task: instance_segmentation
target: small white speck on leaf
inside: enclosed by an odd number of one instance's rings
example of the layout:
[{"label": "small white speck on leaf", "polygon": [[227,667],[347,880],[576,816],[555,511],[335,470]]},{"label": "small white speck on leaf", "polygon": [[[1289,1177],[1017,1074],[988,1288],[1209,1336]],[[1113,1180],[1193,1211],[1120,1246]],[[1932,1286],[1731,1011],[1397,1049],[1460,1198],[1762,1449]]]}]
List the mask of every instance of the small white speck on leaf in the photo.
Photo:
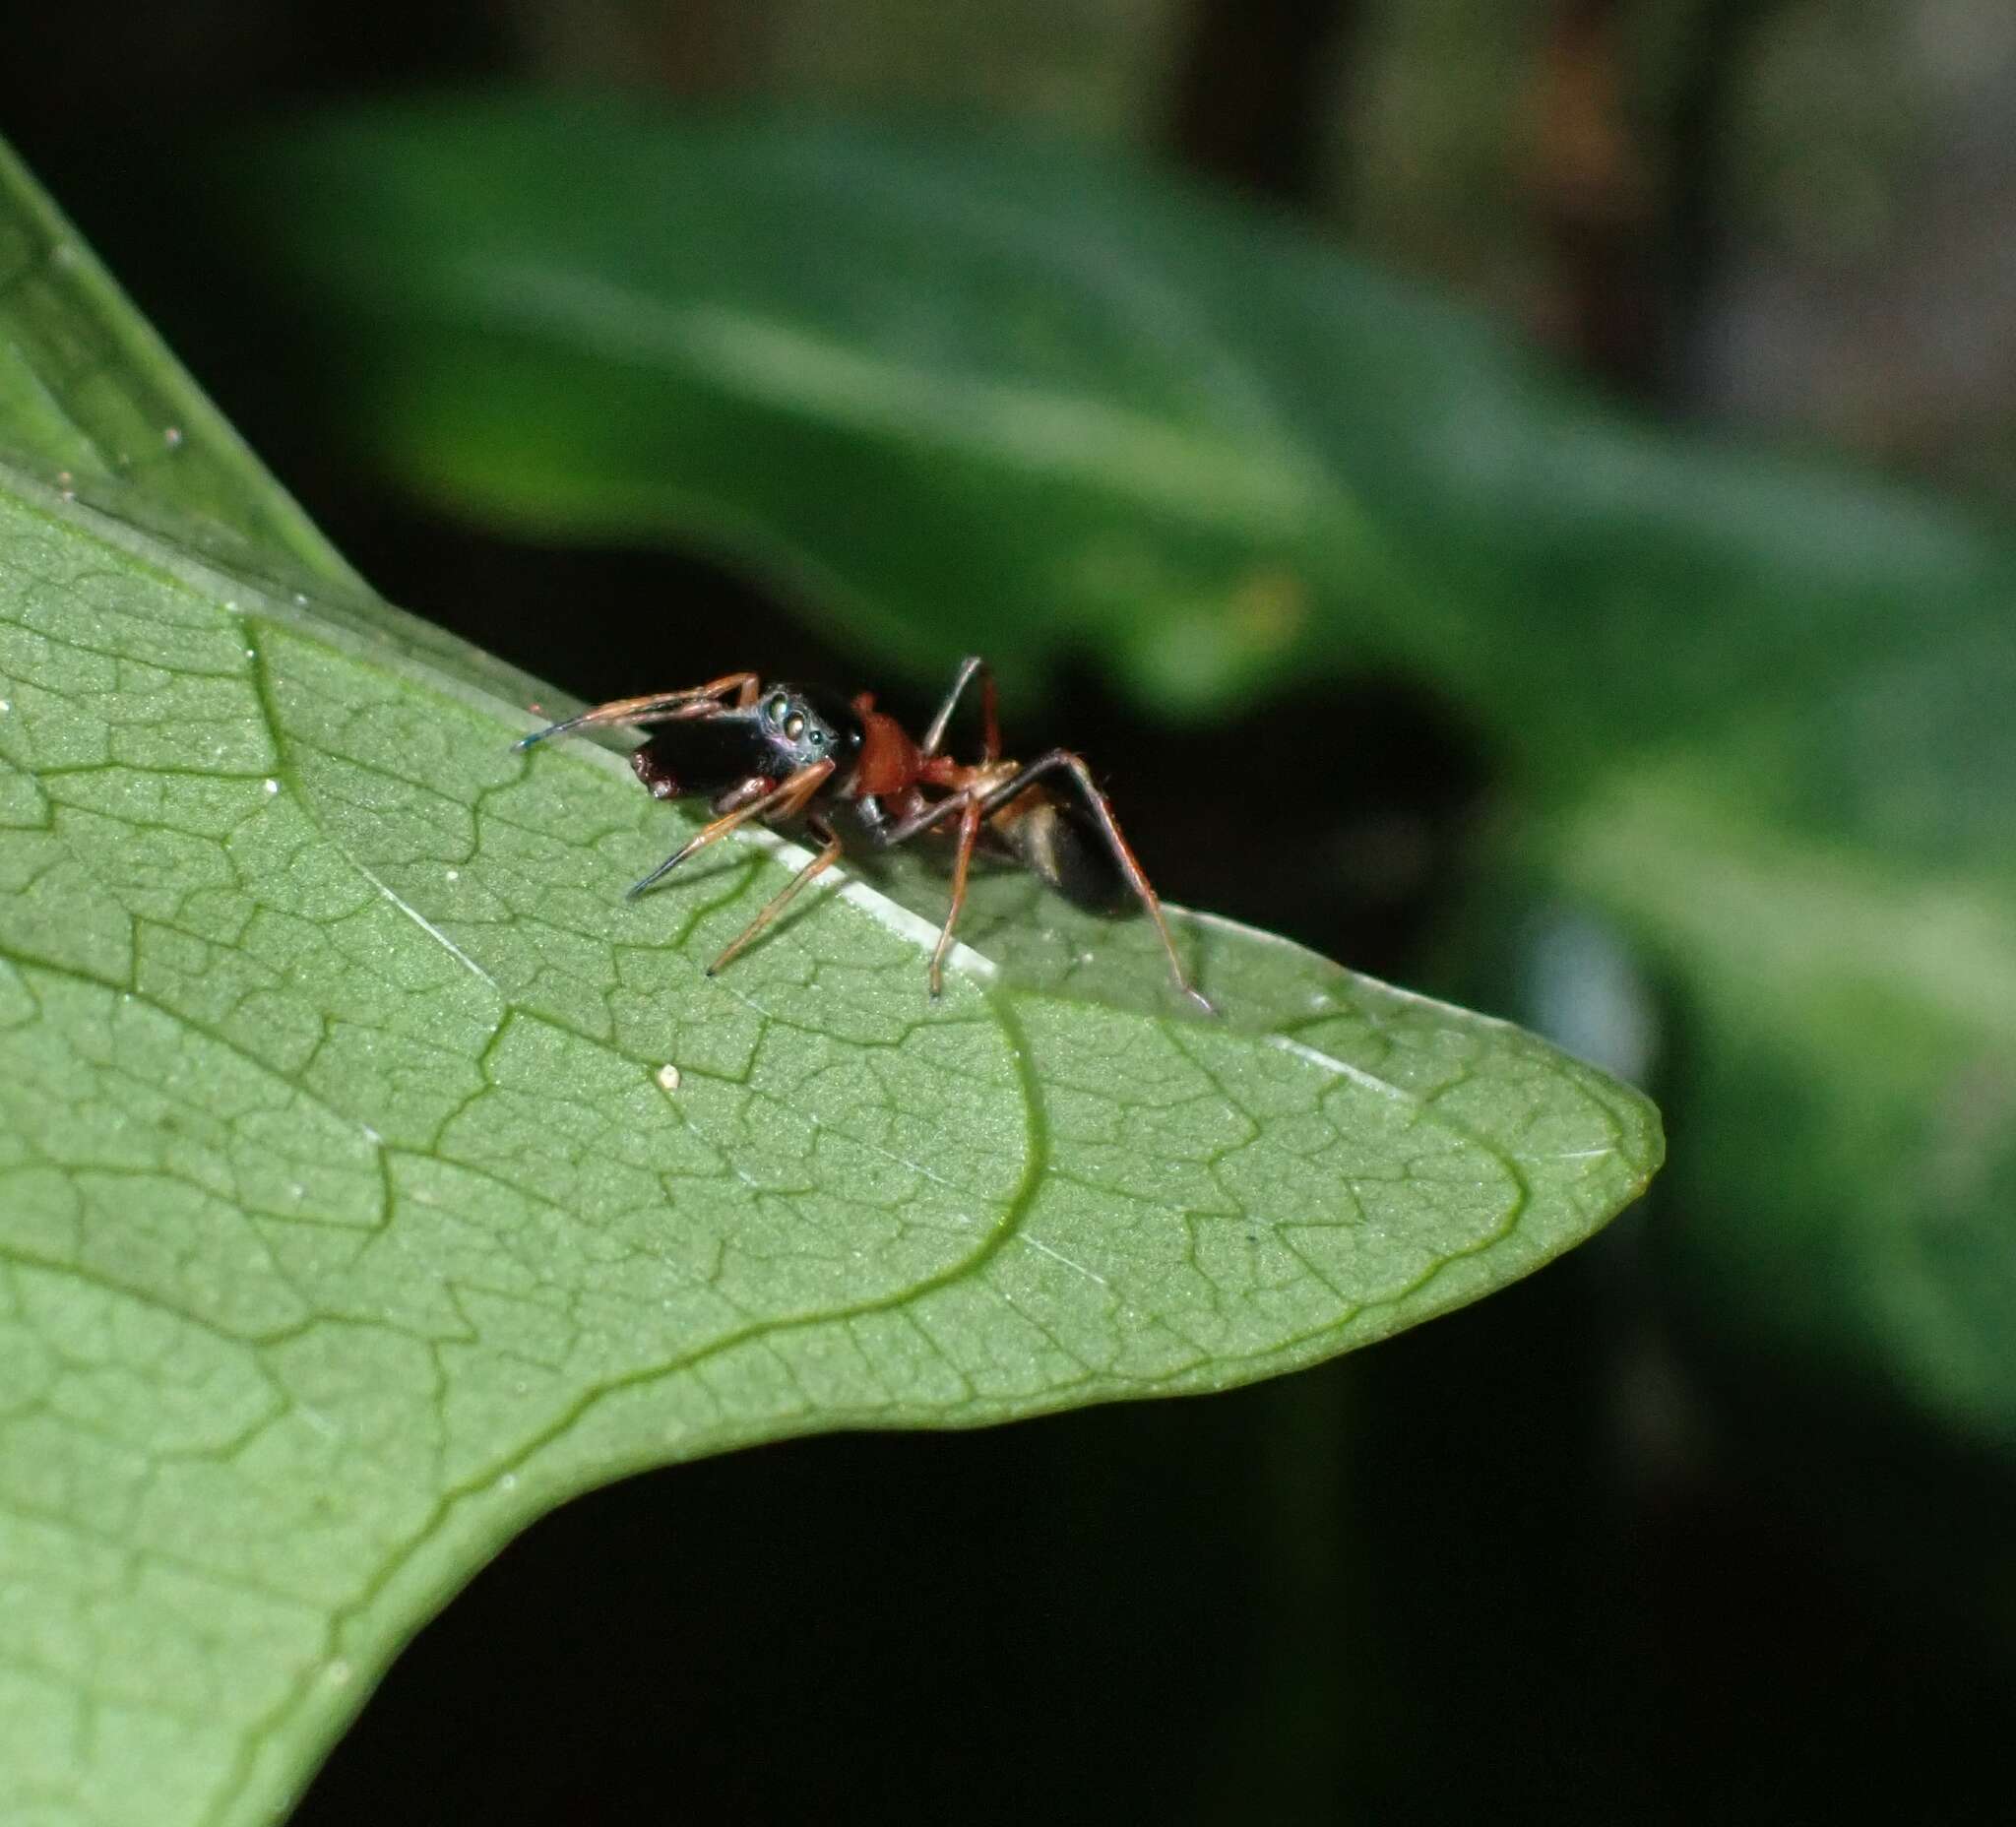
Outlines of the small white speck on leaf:
[{"label": "small white speck on leaf", "polygon": [[517,1475],[513,1473],[506,1473],[499,1478],[499,1488],[504,1491],[514,1491],[518,1482]]},{"label": "small white speck on leaf", "polygon": [[280,790],[280,784],[277,779],[269,778],[263,782],[263,790],[270,795],[276,795]]},{"label": "small white speck on leaf", "polygon": [[661,1066],[655,1076],[662,1090],[669,1094],[677,1091],[681,1083],[681,1074],[675,1064],[667,1063]]},{"label": "small white speck on leaf", "polygon": [[324,1671],[326,1679],[333,1685],[346,1684],[352,1677],[352,1666],[347,1660],[338,1659],[327,1664]]},{"label": "small white speck on leaf", "polygon": [[171,451],[178,449],[183,445],[185,434],[179,426],[169,425],[163,429],[162,436],[164,445]]},{"label": "small white speck on leaf", "polygon": [[446,879],[450,882],[458,882],[460,873],[458,869],[451,868],[446,871]]}]

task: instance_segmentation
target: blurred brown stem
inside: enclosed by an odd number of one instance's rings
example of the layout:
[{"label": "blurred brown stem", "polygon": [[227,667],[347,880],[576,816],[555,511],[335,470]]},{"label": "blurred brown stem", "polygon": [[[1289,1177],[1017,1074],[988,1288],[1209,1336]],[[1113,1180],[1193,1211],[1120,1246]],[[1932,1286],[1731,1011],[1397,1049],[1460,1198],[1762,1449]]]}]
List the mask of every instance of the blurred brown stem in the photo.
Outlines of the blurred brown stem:
[{"label": "blurred brown stem", "polygon": [[1561,0],[1552,13],[1541,60],[1533,78],[1531,173],[1537,216],[1554,266],[1552,337],[1589,371],[1634,395],[1656,391],[1670,309],[1659,276],[1658,182],[1638,142],[1621,57],[1623,0]]},{"label": "blurred brown stem", "polygon": [[1325,193],[1324,126],[1362,8],[1354,0],[1195,0],[1186,45],[1175,80],[1168,141],[1177,157],[1193,169],[1287,202],[1308,205]]},{"label": "blurred brown stem", "polygon": [[1554,339],[1587,369],[1629,395],[1683,407],[1690,350],[1717,251],[1722,166],[1717,149],[1732,86],[1761,28],[1781,9],[1771,0],[1698,0],[1663,118],[1634,103],[1624,52],[1633,0],[1559,0],[1533,84],[1531,168],[1536,211],[1554,262]]}]

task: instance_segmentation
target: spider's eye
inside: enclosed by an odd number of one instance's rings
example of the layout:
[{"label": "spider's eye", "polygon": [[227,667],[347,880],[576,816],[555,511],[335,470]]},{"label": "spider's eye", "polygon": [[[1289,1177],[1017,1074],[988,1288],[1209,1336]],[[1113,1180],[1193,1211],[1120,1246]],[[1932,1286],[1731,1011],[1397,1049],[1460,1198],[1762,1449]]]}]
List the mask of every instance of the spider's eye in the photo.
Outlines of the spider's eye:
[{"label": "spider's eye", "polygon": [[811,733],[811,741],[814,747],[824,747],[826,740],[826,733],[823,728],[815,727]]},{"label": "spider's eye", "polygon": [[783,722],[783,730],[787,737],[795,740],[802,735],[805,728],[806,720],[801,714],[793,713]]},{"label": "spider's eye", "polygon": [[788,699],[781,694],[772,699],[766,708],[767,717],[774,723],[781,723],[785,718],[789,705]]}]

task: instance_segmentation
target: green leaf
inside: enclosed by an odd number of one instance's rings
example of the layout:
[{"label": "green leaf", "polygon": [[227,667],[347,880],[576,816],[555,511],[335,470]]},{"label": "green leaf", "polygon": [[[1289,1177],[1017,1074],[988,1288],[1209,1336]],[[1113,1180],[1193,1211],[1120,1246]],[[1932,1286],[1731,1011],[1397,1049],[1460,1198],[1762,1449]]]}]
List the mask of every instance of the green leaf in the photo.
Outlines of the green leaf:
[{"label": "green leaf", "polygon": [[789,578],[896,663],[937,663],[982,639],[1027,681],[1068,649],[1093,648],[1122,687],[1171,712],[1213,710],[1268,685],[1376,666],[1426,678],[1477,716],[1534,802],[1524,861],[1629,924],[1680,991],[1690,1039],[1673,1094],[1701,1104],[1684,1210],[1668,1229],[1708,1332],[1742,1340],[1754,1375],[1851,1380],[1974,1442],[2016,1443],[2016,1254],[2009,1242],[2016,1037],[2006,934],[2016,931],[2016,545],[1954,508],[1858,477],[1655,430],[1590,399],[1476,322],[1260,216],[1090,154],[980,136],[792,119],[693,121],[642,102],[525,95],[349,110],[292,126],[243,164],[246,220],[342,362],[356,433],[379,462],[440,499],[521,532],[709,542]]},{"label": "green leaf", "polygon": [[[1011,877],[987,880],[941,1004],[923,993],[930,925],[862,882],[822,897],[715,980],[700,972],[798,853],[754,836],[634,905],[620,891],[694,822],[650,800],[602,749],[512,751],[532,718],[501,670],[364,599],[340,570],[309,591],[313,541],[248,457],[226,445],[199,497],[153,492],[152,468],[107,476],[102,508],[11,465],[0,469],[0,1810],[8,1822],[250,1823],[281,1811],[402,1641],[507,1537],[566,1495],[630,1469],[833,1426],[973,1425],[1103,1399],[1219,1389],[1330,1356],[1479,1296],[1583,1238],[1643,1187],[1662,1146],[1646,1101],[1513,1029],[1369,982],[1279,940],[1197,916],[1178,931],[1224,1020],[1176,1009],[1149,934],[1077,916]],[[171,399],[199,458],[215,421],[102,284],[70,298],[129,404]],[[4,397],[17,449],[45,457],[84,414],[9,324],[40,386]],[[49,233],[46,210],[16,183],[0,234]],[[13,290],[46,337],[52,309],[30,266]],[[908,868],[889,887],[942,902],[942,886]],[[196,518],[234,537],[177,536]]]}]

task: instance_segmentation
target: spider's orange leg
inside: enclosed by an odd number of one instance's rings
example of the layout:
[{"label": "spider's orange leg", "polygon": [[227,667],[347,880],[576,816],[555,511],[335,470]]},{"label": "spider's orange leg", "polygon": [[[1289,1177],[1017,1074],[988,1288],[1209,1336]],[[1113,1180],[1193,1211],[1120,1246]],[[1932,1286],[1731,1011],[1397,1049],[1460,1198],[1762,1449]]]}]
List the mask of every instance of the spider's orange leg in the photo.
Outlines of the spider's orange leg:
[{"label": "spider's orange leg", "polygon": [[942,992],[942,961],[950,948],[967,893],[970,864],[980,827],[981,809],[978,798],[968,798],[962,811],[954,862],[951,903],[929,964],[929,993],[935,1000]]},{"label": "spider's orange leg", "polygon": [[993,813],[1031,788],[1042,776],[1062,769],[1073,777],[1115,860],[1142,907],[1156,925],[1177,991],[1206,1012],[1216,1014],[1216,1007],[1189,981],[1158,897],[1125,839],[1104,795],[1099,790],[1082,756],[1057,748],[1025,766],[1006,783],[986,793],[982,803],[983,814]]},{"label": "spider's orange leg", "polygon": [[821,839],[823,847],[820,852],[803,865],[787,885],[769,901],[737,937],[707,967],[706,975],[712,976],[721,971],[755,940],[803,887],[832,865],[842,854],[842,843],[822,819],[807,821],[813,835]]},{"label": "spider's orange leg", "polygon": [[638,897],[695,852],[720,840],[752,818],[791,817],[800,811],[834,771],[835,764],[827,758],[797,770],[772,789],[709,821],[687,843],[627,891],[627,899]]}]

